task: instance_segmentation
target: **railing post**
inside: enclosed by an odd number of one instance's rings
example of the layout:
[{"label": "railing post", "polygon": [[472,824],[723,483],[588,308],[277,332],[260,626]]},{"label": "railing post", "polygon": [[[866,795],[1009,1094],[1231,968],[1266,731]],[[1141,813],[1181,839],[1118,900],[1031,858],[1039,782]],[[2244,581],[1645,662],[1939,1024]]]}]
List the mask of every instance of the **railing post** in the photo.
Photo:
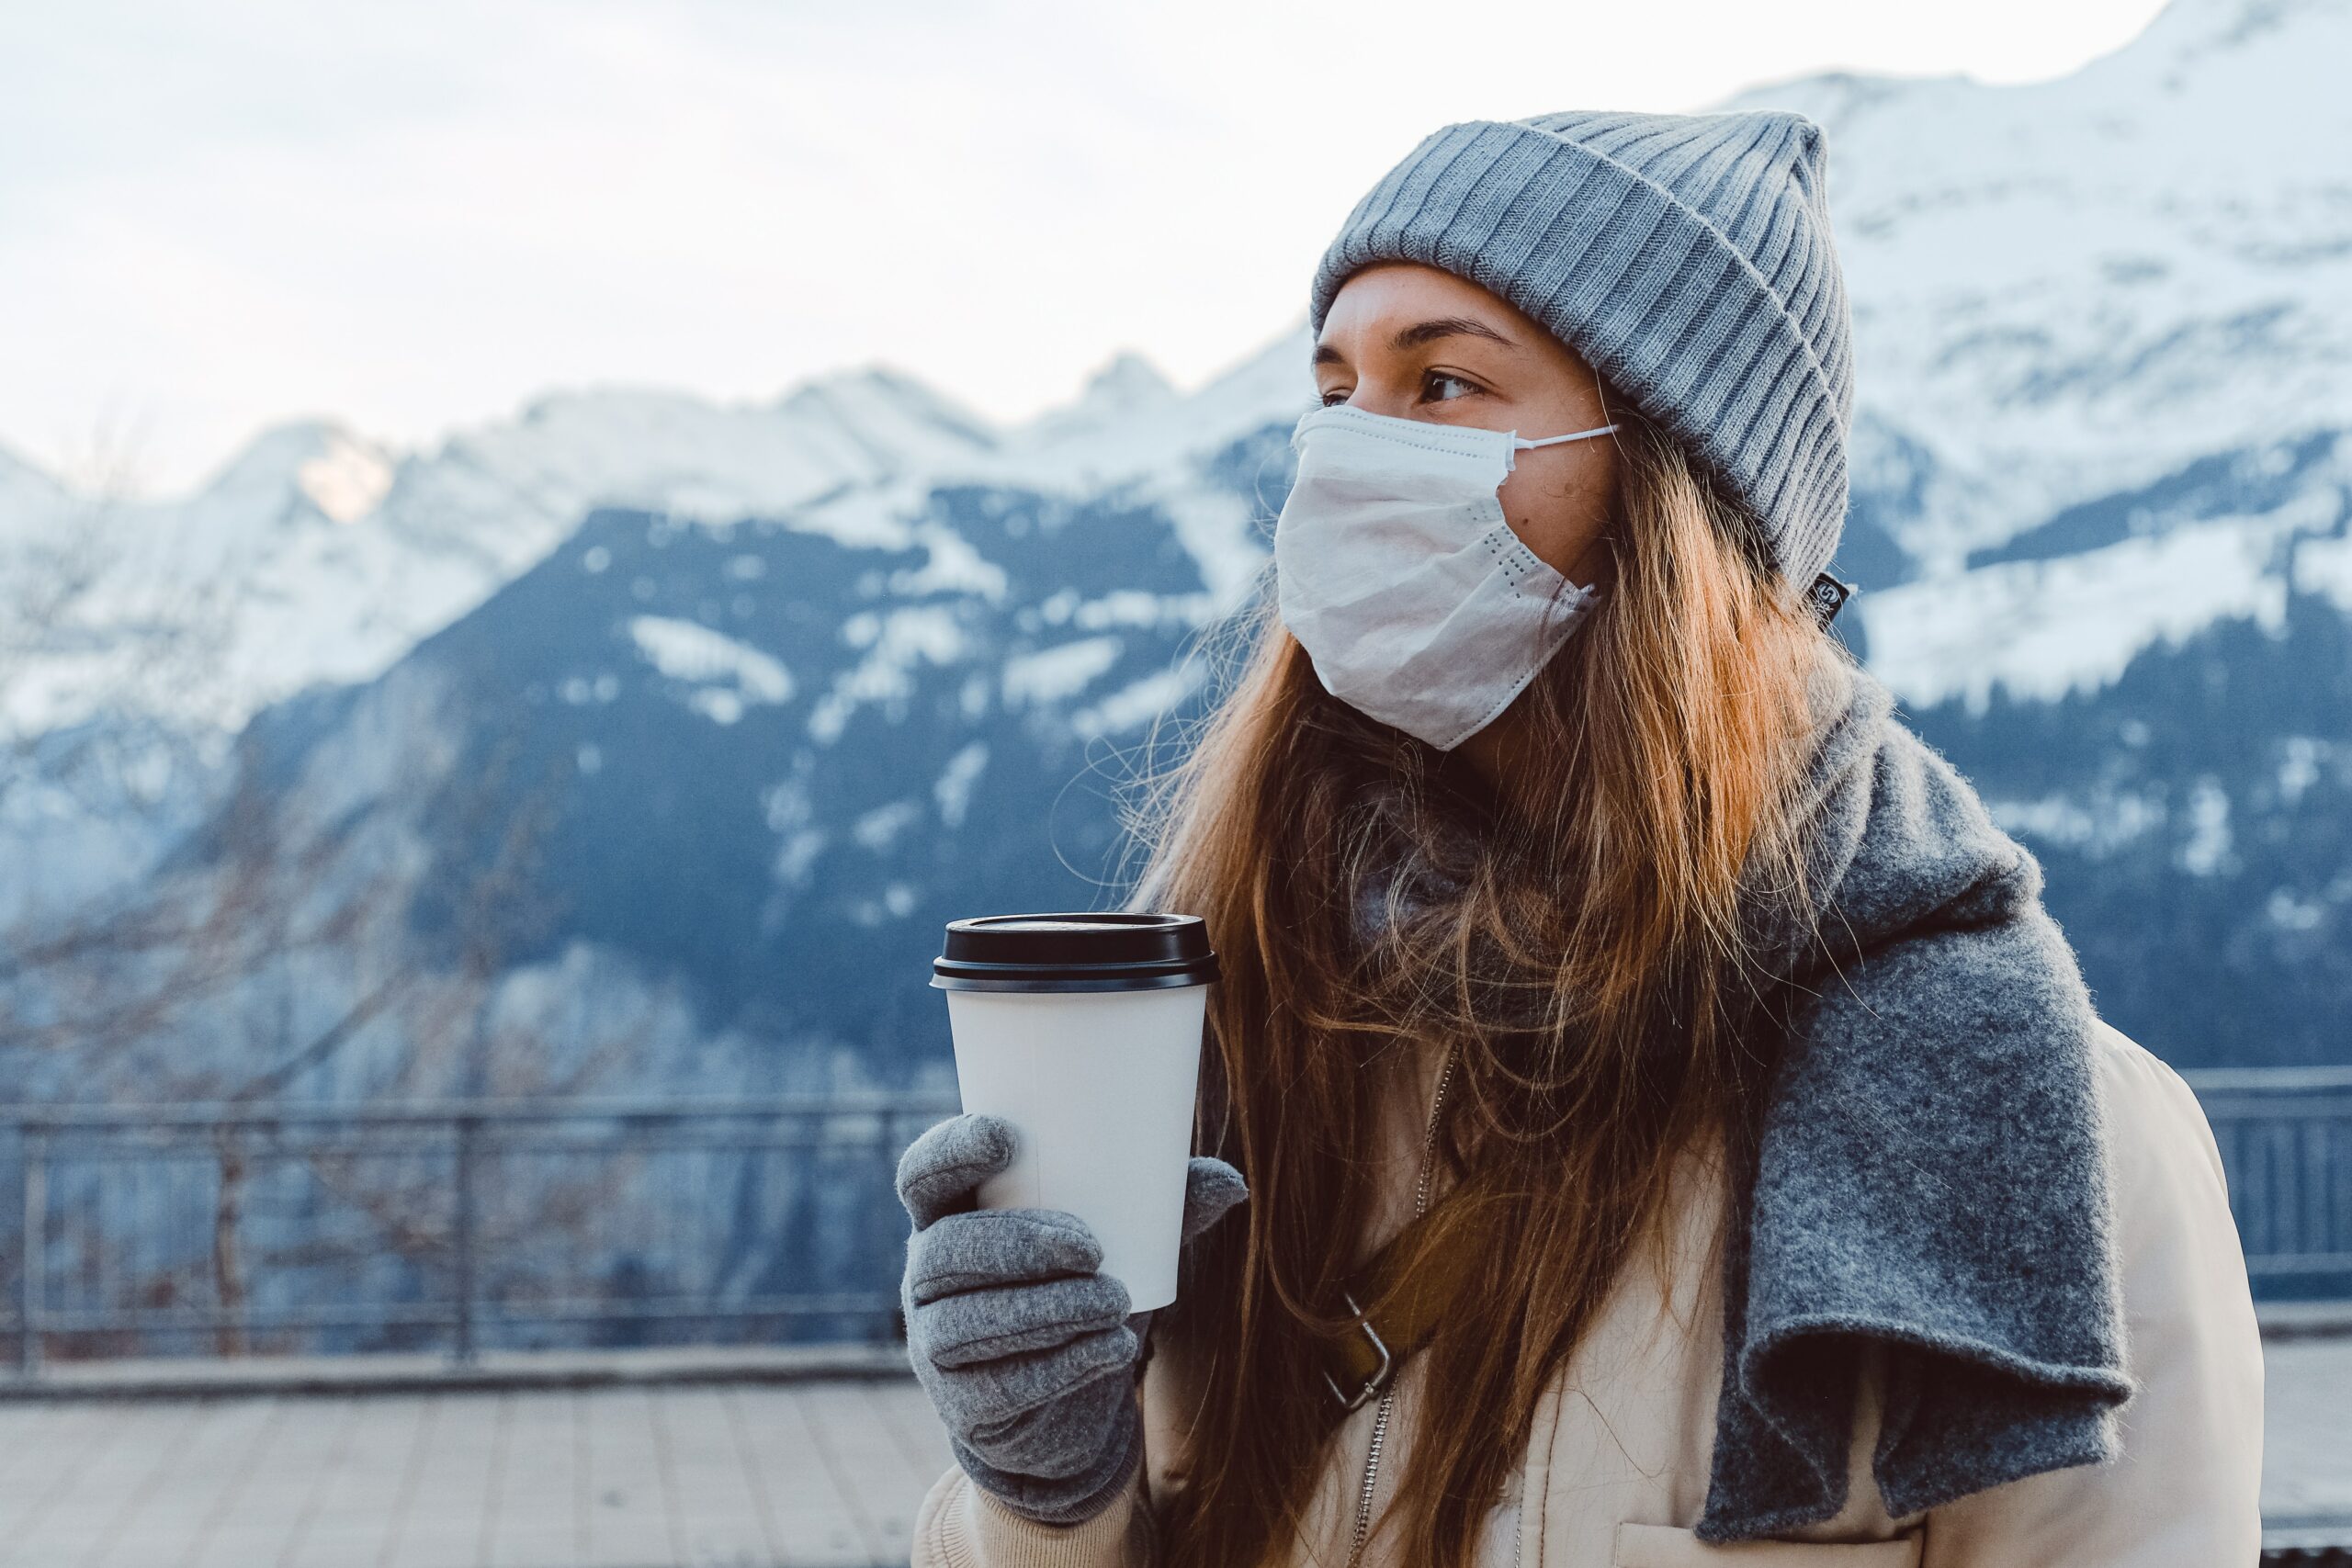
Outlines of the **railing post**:
[{"label": "railing post", "polygon": [[461,1115],[455,1127],[455,1312],[452,1361],[460,1364],[469,1363],[475,1359],[474,1314],[477,1213],[476,1207],[476,1168],[479,1118]]},{"label": "railing post", "polygon": [[48,1138],[45,1130],[32,1123],[20,1126],[23,1213],[23,1238],[18,1307],[19,1339],[17,1359],[20,1373],[28,1379],[40,1374],[41,1359],[41,1325],[47,1212]]}]

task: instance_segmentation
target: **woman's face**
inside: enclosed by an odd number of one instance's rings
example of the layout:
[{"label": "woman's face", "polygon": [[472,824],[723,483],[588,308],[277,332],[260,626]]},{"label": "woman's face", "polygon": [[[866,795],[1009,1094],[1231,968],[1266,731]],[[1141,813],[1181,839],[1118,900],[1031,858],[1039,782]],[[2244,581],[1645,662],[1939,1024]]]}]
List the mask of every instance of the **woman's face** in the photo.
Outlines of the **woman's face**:
[{"label": "woman's face", "polygon": [[[1374,265],[1351,276],[1335,297],[1314,352],[1314,371],[1322,402],[1435,423],[1512,430],[1532,440],[1610,423],[1595,372],[1579,355],[1512,305],[1448,271],[1415,263],[1389,262]],[[1575,582],[1589,584],[1607,557],[1599,547],[1617,505],[1618,454],[1608,437],[1519,451],[1516,467],[1500,486],[1499,496],[1509,525],[1540,558]]]}]

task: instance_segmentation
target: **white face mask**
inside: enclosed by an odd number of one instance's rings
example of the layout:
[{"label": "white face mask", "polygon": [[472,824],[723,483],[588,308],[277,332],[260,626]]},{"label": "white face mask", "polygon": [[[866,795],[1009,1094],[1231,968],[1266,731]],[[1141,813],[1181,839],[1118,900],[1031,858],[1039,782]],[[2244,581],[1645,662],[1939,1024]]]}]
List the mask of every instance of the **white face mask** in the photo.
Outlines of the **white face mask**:
[{"label": "white face mask", "polygon": [[1307,411],[1293,433],[1298,474],[1275,526],[1278,614],[1306,650],[1326,690],[1373,717],[1448,751],[1497,718],[1584,620],[1598,591],[1573,583],[1536,556],[1507,524],[1498,492],[1519,450],[1600,435],[1619,428],[1613,423],[1543,440],[1520,439],[1515,432],[1452,426],[1375,414],[1338,403]]}]

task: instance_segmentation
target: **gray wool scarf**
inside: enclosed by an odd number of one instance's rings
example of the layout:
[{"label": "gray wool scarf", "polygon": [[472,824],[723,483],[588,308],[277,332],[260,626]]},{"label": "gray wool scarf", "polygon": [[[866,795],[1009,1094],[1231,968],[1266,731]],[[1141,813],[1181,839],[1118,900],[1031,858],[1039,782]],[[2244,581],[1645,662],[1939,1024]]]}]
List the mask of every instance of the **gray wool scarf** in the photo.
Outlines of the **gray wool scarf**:
[{"label": "gray wool scarf", "polygon": [[[2117,1406],[2132,1394],[2091,1053],[2096,1015],[2069,944],[2041,903],[2041,869],[2028,851],[1996,827],[1962,775],[1894,716],[1892,694],[1869,672],[1826,655],[1813,684],[1815,731],[1804,801],[1809,908],[1750,898],[1747,925],[1782,985],[1773,1074],[1741,1142],[1724,1262],[1724,1361],[1709,1493],[1695,1534],[1713,1543],[1764,1538],[1834,1517],[1844,1506],[1860,1368],[1875,1345],[1885,1371],[1872,1471],[1887,1511],[1897,1518],[2017,1478],[2113,1457]],[[1403,836],[1355,906],[1359,934],[1455,886],[1464,822],[1419,851]]]}]

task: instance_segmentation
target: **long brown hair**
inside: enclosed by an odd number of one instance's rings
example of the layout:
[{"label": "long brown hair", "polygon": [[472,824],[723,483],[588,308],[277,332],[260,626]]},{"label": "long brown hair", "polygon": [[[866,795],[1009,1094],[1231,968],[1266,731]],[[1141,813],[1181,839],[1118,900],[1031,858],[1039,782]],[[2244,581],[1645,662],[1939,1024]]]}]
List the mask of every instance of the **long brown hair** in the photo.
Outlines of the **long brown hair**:
[{"label": "long brown hair", "polygon": [[1375,885],[1378,833],[1461,812],[1460,762],[1358,714],[1324,692],[1303,650],[1261,602],[1246,664],[1182,761],[1150,780],[1133,824],[1148,853],[1133,904],[1203,914],[1224,964],[1211,1004],[1196,1146],[1236,1162],[1252,1188],[1245,1220],[1213,1230],[1188,1256],[1182,1296],[1157,1330],[1198,1376],[1188,1476],[1161,1523],[1171,1566],[1233,1568],[1283,1559],[1300,1528],[1337,1411],[1320,1378],[1319,1348],[1350,1327],[1335,1306],[1369,1213],[1383,1048],[1436,1042],[1459,1051],[1437,1151],[1453,1180],[1440,1224],[1487,1226],[1514,1243],[1479,1249],[1481,1273],[1426,1348],[1430,1388],[1386,1528],[1402,1528],[1401,1562],[1468,1568],[1485,1512],[1523,1449],[1539,1397],[1644,1238],[1660,1235],[1671,1168],[1691,1135],[1733,1127],[1763,1067],[1757,967],[1742,942],[1741,886],[1798,892],[1797,791],[1814,660],[1846,656],[1772,574],[1752,526],[1666,433],[1636,412],[1620,412],[1621,484],[1605,592],[1593,615],[1529,687],[1510,807],[1485,814],[1458,894],[1394,919],[1378,943],[1357,941],[1348,913]]}]

